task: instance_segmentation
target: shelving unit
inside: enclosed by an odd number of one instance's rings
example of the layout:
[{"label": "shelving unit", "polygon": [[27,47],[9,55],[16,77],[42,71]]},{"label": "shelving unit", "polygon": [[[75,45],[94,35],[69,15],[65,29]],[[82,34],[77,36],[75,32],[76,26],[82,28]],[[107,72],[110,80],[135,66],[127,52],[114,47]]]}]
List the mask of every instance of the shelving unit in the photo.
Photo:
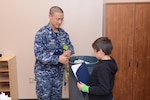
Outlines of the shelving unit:
[{"label": "shelving unit", "polygon": [[12,98],[12,100],[18,100],[18,87],[17,76],[16,61],[16,57],[14,56],[3,56],[5,57],[0,57],[0,92],[3,92]]}]

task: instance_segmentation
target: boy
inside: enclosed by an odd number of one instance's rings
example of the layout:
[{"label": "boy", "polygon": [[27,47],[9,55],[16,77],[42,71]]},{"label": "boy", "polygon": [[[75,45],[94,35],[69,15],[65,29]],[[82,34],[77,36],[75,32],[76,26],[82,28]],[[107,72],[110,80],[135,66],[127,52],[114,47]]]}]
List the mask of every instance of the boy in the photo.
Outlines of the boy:
[{"label": "boy", "polygon": [[117,71],[118,70],[117,65],[114,59],[110,56],[109,55],[111,54],[113,47],[111,40],[106,37],[101,37],[97,39],[96,39],[92,45],[94,52],[95,55],[98,60],[99,58],[99,61],[95,66],[92,73],[91,74],[89,81],[89,86],[81,82],[78,82],[77,85],[80,91],[81,90],[83,92],[87,92],[89,97],[89,100],[113,100],[113,96],[112,92],[114,85],[115,75]]}]

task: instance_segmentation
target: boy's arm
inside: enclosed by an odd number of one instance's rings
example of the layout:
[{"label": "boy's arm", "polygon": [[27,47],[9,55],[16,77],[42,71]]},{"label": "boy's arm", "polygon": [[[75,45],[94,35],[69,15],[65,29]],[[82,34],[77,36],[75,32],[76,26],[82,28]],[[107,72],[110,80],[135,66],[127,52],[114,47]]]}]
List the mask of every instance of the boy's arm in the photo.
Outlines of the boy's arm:
[{"label": "boy's arm", "polygon": [[82,92],[86,92],[89,93],[89,86],[81,82],[78,82],[77,85],[80,91],[81,90]]}]

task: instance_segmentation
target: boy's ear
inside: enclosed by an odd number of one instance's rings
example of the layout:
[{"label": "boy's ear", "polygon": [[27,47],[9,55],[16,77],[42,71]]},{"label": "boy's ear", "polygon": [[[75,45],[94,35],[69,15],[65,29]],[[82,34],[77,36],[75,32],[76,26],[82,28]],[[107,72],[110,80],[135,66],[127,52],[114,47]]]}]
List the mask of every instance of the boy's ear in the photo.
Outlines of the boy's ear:
[{"label": "boy's ear", "polygon": [[98,51],[103,52],[103,50],[101,49]]},{"label": "boy's ear", "polygon": [[103,51],[101,49],[97,51],[97,53],[101,53]]},{"label": "boy's ear", "polygon": [[104,53],[105,54],[101,48],[98,52],[100,53]]}]

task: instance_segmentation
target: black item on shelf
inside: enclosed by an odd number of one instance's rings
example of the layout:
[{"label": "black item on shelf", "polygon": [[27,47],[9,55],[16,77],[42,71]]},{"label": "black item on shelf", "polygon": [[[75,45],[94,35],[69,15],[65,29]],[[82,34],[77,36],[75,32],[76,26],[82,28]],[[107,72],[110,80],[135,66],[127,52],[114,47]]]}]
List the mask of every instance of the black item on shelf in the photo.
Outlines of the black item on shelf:
[{"label": "black item on shelf", "polygon": [[2,54],[0,54],[0,57],[2,57]]}]

